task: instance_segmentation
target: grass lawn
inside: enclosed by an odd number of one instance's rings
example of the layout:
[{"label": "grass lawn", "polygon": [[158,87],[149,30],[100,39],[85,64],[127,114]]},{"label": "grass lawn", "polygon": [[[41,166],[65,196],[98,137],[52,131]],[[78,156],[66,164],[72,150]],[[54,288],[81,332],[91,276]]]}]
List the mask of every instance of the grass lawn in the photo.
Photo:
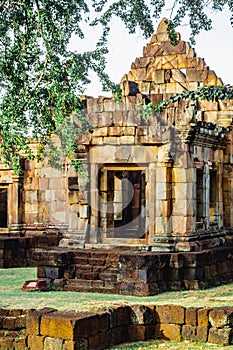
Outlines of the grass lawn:
[{"label": "grass lawn", "polygon": [[[56,291],[40,292],[22,292],[21,288],[26,280],[37,279],[36,272],[36,268],[15,268],[13,269],[0,269],[0,308],[18,308],[27,309],[34,308],[38,309],[44,307],[53,307],[60,310],[95,311],[103,307],[111,307],[115,305],[124,304],[172,304],[182,305],[186,307],[196,306],[201,307],[233,306],[233,284],[230,284],[205,290],[193,291],[168,292],[149,297],[140,297],[119,295],[91,293],[63,292]],[[222,347],[211,344],[198,344],[185,342],[179,344],[158,341],[154,340],[149,342],[142,342],[120,345],[112,349],[138,350],[151,349],[158,349],[162,350],[167,349],[181,350],[186,349],[233,349],[233,346],[228,346]]]},{"label": "grass lawn", "polygon": [[45,292],[22,292],[21,288],[26,280],[37,279],[36,272],[36,268],[16,268],[12,269],[0,269],[0,308],[22,308],[27,309],[32,308],[53,307],[62,310],[69,309],[79,311],[95,311],[102,307],[108,307],[118,304],[133,304],[137,303],[156,304],[175,304],[182,305],[186,307],[197,306],[201,307],[222,306],[233,306],[233,284],[226,285],[204,290],[192,291],[168,292],[149,297],[141,297],[107,294],[51,291]]},{"label": "grass lawn", "polygon": [[204,344],[185,341],[181,343],[177,343],[158,340],[153,340],[155,341],[140,342],[136,343],[130,343],[119,345],[116,347],[112,347],[111,350],[156,350],[168,350],[166,349],[173,350],[202,350],[206,349],[217,350],[228,350],[233,349],[233,346],[222,346],[214,344]]}]

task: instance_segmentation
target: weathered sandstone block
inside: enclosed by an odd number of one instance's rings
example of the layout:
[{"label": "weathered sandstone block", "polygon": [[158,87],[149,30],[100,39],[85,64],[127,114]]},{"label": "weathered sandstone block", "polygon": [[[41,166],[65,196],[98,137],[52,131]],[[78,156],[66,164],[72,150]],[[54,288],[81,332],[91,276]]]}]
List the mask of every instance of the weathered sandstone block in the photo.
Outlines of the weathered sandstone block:
[{"label": "weathered sandstone block", "polygon": [[155,310],[157,322],[159,322],[163,324],[173,324],[180,325],[184,324],[185,316],[185,308],[181,306],[173,305],[158,305]]},{"label": "weathered sandstone block", "polygon": [[143,325],[153,324],[155,321],[154,309],[148,306],[149,307],[142,305],[134,305],[130,306],[130,321],[132,324],[136,324]]},{"label": "weathered sandstone block", "polygon": [[91,313],[81,313],[69,311],[64,312],[58,311],[48,314],[42,315],[41,322],[41,331],[40,329],[41,334],[47,336],[55,338],[71,340],[75,340],[77,338],[93,335],[98,333],[98,316]]},{"label": "weathered sandstone block", "polygon": [[181,328],[179,325],[175,324],[166,324],[160,323],[162,324],[157,324],[155,328],[156,330],[156,337],[167,340],[173,341],[180,342],[182,338],[181,337]]},{"label": "weathered sandstone block", "polygon": [[196,326],[197,326],[197,314],[198,308],[192,307],[188,308],[186,308],[185,313],[185,322],[187,325]]},{"label": "weathered sandstone block", "polygon": [[53,313],[57,310],[56,309],[47,307],[49,308],[45,308],[38,310],[36,310],[28,314],[27,313],[26,322],[26,326],[28,334],[38,335],[42,334],[40,332],[40,320],[42,316],[43,315],[49,313]]},{"label": "weathered sandstone block", "polygon": [[217,328],[222,327],[229,325],[231,325],[233,321],[233,307],[223,307],[225,308],[219,307],[220,308],[215,308],[209,312],[209,321],[212,326]]},{"label": "weathered sandstone block", "polygon": [[209,320],[208,316],[210,311],[212,310],[210,309],[206,309],[202,308],[204,309],[200,309],[197,311],[198,317],[198,326],[202,326],[207,327],[209,326]]},{"label": "weathered sandstone block", "polygon": [[149,339],[153,339],[155,334],[155,327],[151,325],[150,326],[146,325],[147,326],[143,325],[130,324],[128,328],[129,336],[130,340],[139,341],[147,340]]},{"label": "weathered sandstone block", "polygon": [[208,342],[217,344],[226,345],[232,344],[232,331],[231,327],[226,327],[228,326],[221,328],[212,327],[209,331]]}]

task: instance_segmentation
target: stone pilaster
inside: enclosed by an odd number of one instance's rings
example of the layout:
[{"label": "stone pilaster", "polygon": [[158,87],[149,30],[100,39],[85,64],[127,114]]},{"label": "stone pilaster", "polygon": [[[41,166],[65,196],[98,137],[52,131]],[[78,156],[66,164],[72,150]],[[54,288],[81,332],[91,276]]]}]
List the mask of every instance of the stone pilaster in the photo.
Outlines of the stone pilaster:
[{"label": "stone pilaster", "polygon": [[173,170],[172,183],[173,181],[173,197],[172,220],[172,234],[175,240],[175,250],[177,251],[182,250],[187,251],[191,250],[189,242],[189,238],[195,230],[196,216],[195,209],[195,192],[196,172],[194,168],[190,167],[186,168],[180,167],[174,167]]},{"label": "stone pilaster", "polygon": [[99,206],[99,201],[98,180],[98,164],[95,163],[90,165],[90,179],[91,177],[90,186],[90,200],[91,204],[90,213],[90,226],[89,239],[89,243],[98,243],[99,220],[99,214],[98,210]]},{"label": "stone pilaster", "polygon": [[172,209],[172,160],[168,157],[162,162],[158,162],[156,170],[156,180],[155,203],[155,225],[154,244],[152,250],[157,251],[174,251],[174,240],[172,236],[172,223],[171,219]]},{"label": "stone pilaster", "polygon": [[8,187],[10,187],[8,204],[9,208],[8,213],[9,211],[9,221],[8,219],[9,229],[10,235],[19,236],[22,232],[23,227],[22,222],[22,213],[20,209],[21,203],[21,189],[22,185],[23,177],[20,176],[16,174],[12,174],[12,184]]}]

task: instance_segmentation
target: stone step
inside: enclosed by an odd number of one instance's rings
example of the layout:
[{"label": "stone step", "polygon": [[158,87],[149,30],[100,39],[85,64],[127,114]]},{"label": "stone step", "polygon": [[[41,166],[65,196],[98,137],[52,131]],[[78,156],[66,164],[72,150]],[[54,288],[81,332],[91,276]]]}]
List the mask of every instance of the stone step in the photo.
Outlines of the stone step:
[{"label": "stone step", "polygon": [[65,234],[64,233],[63,238],[67,239],[76,240],[85,240],[86,235],[82,234],[75,234],[67,235],[69,234]]},{"label": "stone step", "polygon": [[65,231],[63,235],[63,237],[71,237],[71,238],[79,236],[86,237],[86,231],[82,230],[77,230],[73,231]]},{"label": "stone step", "polygon": [[88,265],[88,255],[85,256],[81,255],[83,256],[78,257],[80,256],[74,256],[73,259],[73,264],[82,266],[83,265]]},{"label": "stone step", "polygon": [[94,280],[92,281],[101,280],[105,282],[108,281],[116,282],[118,281],[118,277],[119,271],[117,268],[112,268],[105,266],[94,266],[87,264],[79,265],[81,264],[75,264],[73,265],[72,265],[74,269],[74,274],[78,279],[83,280]]},{"label": "stone step", "polygon": [[109,266],[101,259],[94,259],[86,257],[73,257],[72,263],[78,267],[80,267],[80,268],[84,265],[88,265],[94,267],[103,267],[101,268],[107,267],[112,268],[114,267]]},{"label": "stone step", "polygon": [[74,253],[73,258],[74,265],[75,264],[81,265],[86,264],[84,265],[88,264],[94,266],[102,266],[106,265],[106,261],[108,257],[107,253],[105,252],[100,252],[86,251],[82,251],[84,252],[80,252]]},{"label": "stone step", "polygon": [[106,282],[99,280],[83,280],[77,279],[75,280],[71,280],[67,281],[67,283],[64,287],[64,291],[85,292],[107,293],[116,293],[119,289],[119,284],[115,282],[109,283],[111,282]]},{"label": "stone step", "polygon": [[99,275],[98,275],[100,279],[100,280],[105,281],[117,282],[118,280],[118,271],[116,272],[107,271],[99,273]]},{"label": "stone step", "polygon": [[77,230],[75,231],[68,231],[64,232],[63,237],[59,243],[60,248],[61,247],[65,247],[71,249],[75,249],[84,248],[85,241],[86,237],[86,231],[81,230]]},{"label": "stone step", "polygon": [[62,238],[60,242],[59,243],[59,247],[63,248],[76,249],[80,249],[84,248],[85,240],[86,239],[76,239]]}]

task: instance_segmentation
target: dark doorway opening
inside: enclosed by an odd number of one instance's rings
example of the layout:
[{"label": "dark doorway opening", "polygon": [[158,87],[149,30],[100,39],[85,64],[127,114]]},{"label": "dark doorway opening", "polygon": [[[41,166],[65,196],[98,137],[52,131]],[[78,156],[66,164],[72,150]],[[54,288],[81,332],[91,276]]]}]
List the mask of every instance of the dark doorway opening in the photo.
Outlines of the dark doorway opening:
[{"label": "dark doorway opening", "polygon": [[8,197],[8,193],[7,188],[0,188],[0,228],[6,228],[7,226],[7,220],[8,216],[7,209]]},{"label": "dark doorway opening", "polygon": [[112,238],[126,238],[141,239],[145,238],[145,209],[146,205],[145,196],[145,188],[146,184],[145,179],[145,170],[130,170],[107,170],[107,180],[108,194],[107,199],[108,203],[111,203],[111,209],[107,214],[107,237]]},{"label": "dark doorway opening", "polygon": [[201,222],[203,225],[205,213],[204,212],[204,198],[203,175],[203,170],[201,169],[197,169],[196,182],[196,209],[197,215],[196,213],[197,218],[197,222],[200,226],[202,229]]},{"label": "dark doorway opening", "polygon": [[217,219],[219,210],[218,209],[218,180],[217,171],[215,170],[210,170],[210,179],[209,194],[210,206],[209,211],[210,222],[213,223],[217,224]]}]

